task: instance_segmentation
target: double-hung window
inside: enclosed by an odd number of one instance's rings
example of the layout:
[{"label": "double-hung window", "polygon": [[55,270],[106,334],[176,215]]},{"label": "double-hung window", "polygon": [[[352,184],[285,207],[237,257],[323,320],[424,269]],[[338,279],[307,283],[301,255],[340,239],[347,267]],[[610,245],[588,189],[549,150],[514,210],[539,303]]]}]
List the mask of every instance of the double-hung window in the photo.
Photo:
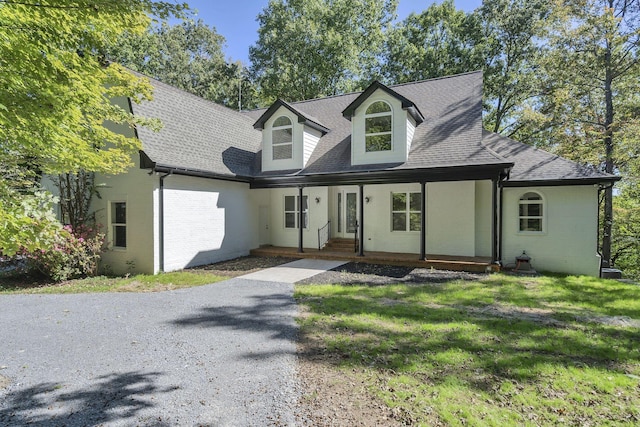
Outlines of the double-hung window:
[{"label": "double-hung window", "polygon": [[292,143],[293,128],[291,120],[285,116],[280,116],[273,122],[272,131],[272,160],[283,160],[292,159],[293,155],[293,141]]},{"label": "double-hung window", "polygon": [[111,223],[113,242],[113,247],[118,248],[127,248],[127,225],[126,206],[126,202],[111,202]]},{"label": "double-hung window", "polygon": [[[284,210],[285,224],[285,228],[296,229],[299,225],[299,196],[285,196],[285,206]],[[308,196],[303,196],[302,202],[303,204],[302,208],[303,218],[303,227],[308,229]]]},{"label": "double-hung window", "polygon": [[392,110],[390,105],[383,101],[375,101],[365,111],[365,152],[388,151],[392,150]]},{"label": "double-hung window", "polygon": [[519,200],[519,232],[542,232],[543,230],[544,206],[542,198],[540,195],[534,192],[526,192]]},{"label": "double-hung window", "polygon": [[394,192],[392,195],[392,231],[421,231],[421,216],[422,194],[419,192],[402,192],[398,193]]}]

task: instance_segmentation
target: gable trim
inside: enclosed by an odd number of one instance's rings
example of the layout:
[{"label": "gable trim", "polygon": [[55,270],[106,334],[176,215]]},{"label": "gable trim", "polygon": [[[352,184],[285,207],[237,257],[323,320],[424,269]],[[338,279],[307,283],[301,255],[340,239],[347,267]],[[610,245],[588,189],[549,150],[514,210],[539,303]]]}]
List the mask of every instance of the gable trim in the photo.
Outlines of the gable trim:
[{"label": "gable trim", "polygon": [[312,119],[289,104],[281,99],[277,99],[262,115],[254,124],[254,129],[263,130],[265,122],[273,116],[280,107],[284,107],[286,108],[298,117],[298,122],[316,130],[320,131],[323,135],[329,132],[329,128],[323,125],[316,120]]},{"label": "gable trim", "polygon": [[413,102],[376,80],[366,89],[348,106],[342,111],[342,115],[349,120],[354,116],[356,109],[366,101],[375,91],[379,89],[385,92],[389,95],[397,99],[401,102],[403,110],[406,110],[411,117],[416,121],[416,126],[424,121],[424,117],[418,108]]}]

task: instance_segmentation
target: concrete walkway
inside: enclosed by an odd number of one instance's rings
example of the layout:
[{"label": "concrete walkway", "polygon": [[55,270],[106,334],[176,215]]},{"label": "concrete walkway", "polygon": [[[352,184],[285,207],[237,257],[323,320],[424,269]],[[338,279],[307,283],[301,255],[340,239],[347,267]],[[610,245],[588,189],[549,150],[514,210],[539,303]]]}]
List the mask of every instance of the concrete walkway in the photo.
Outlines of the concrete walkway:
[{"label": "concrete walkway", "polygon": [[245,275],[239,277],[246,279],[264,281],[273,281],[293,284],[298,281],[305,279],[348,263],[348,261],[320,260],[321,259],[301,259],[299,260]]}]

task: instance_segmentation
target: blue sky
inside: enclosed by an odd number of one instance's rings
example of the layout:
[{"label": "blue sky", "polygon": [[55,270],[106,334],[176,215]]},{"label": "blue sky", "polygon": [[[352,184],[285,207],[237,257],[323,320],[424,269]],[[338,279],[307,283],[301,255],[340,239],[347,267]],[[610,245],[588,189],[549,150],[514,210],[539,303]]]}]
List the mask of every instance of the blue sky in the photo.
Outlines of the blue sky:
[{"label": "blue sky", "polygon": [[[255,17],[268,5],[268,0],[238,0],[234,1],[222,0],[185,0],[193,9],[197,9],[198,13],[195,18],[201,19],[207,24],[216,28],[217,32],[226,38],[226,47],[225,51],[227,58],[242,61],[246,66],[248,62],[249,46],[256,42],[258,25]],[[398,19],[402,20],[412,12],[421,12],[434,2],[433,0],[399,0],[398,13]],[[455,0],[456,7],[471,12],[482,4],[482,0]]]}]

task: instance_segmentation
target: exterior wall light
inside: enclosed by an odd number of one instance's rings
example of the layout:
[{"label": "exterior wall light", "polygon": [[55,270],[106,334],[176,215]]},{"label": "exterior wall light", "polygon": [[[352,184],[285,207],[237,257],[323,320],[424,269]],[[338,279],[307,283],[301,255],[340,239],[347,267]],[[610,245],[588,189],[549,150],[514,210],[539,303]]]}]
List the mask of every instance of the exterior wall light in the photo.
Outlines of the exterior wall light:
[{"label": "exterior wall light", "polygon": [[365,198],[365,202],[368,204],[372,199],[372,197],[370,196],[366,196]]}]

